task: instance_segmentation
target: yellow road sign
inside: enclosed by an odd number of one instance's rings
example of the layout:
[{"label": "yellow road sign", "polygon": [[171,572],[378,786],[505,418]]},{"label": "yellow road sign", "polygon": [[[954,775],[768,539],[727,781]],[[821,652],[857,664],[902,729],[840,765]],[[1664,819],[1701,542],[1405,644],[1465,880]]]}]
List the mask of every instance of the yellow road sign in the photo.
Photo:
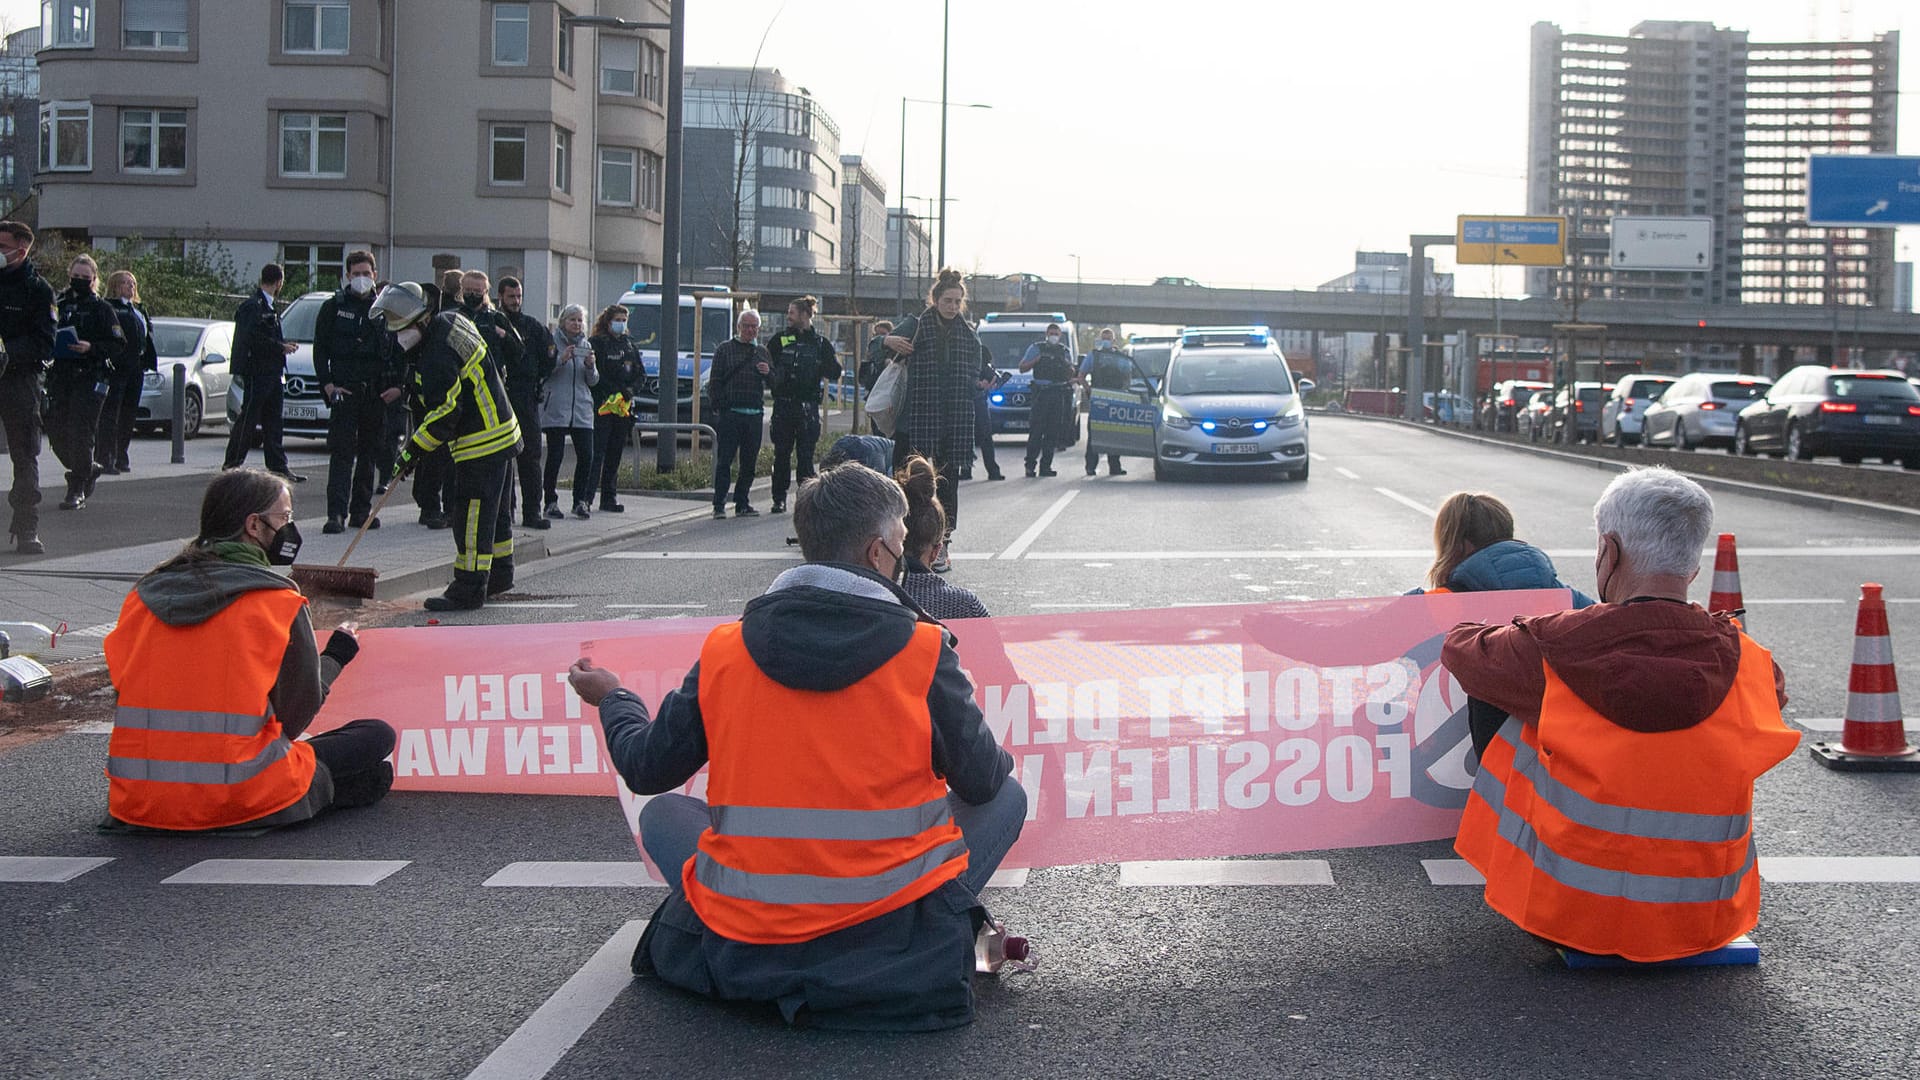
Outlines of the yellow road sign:
[{"label": "yellow road sign", "polygon": [[1457,218],[1456,243],[1456,263],[1463,265],[1499,265],[1564,266],[1566,253],[1566,219],[1558,217],[1492,216],[1461,215]]}]

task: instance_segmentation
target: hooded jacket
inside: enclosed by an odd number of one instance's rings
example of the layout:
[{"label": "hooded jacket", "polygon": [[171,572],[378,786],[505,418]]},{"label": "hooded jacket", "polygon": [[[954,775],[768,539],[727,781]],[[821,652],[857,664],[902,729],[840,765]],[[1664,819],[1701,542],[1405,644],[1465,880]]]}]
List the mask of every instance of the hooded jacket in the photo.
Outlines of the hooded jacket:
[{"label": "hooded jacket", "polygon": [[[815,1026],[875,1030],[927,1030],[965,1024],[972,1016],[971,969],[955,971],[951,958],[971,954],[978,901],[965,886],[953,880],[916,902],[858,925],[797,944],[755,945],[725,939],[705,928],[678,887],[656,913],[633,958],[636,974],[652,973],[685,989],[722,999],[775,1002],[791,1022],[803,1011]],[[926,618],[896,586],[862,567],[812,563],[788,570],[747,607],[742,620],[744,645],[762,673],[790,688],[831,693],[853,685],[893,659],[910,641],[916,624]],[[606,696],[599,706],[609,757],[634,792],[652,795],[680,787],[708,761],[708,750],[698,697],[700,674],[697,664],[680,689],[667,695],[654,722],[637,696],[623,689]],[[976,805],[993,799],[1011,771],[1013,761],[988,730],[950,640],[942,651],[926,697],[931,720],[931,765],[959,798]]]},{"label": "hooded jacket", "polygon": [[[1549,557],[1540,548],[1515,540],[1494,543],[1474,553],[1456,567],[1447,582],[1447,588],[1457,592],[1471,592],[1544,589],[1569,589],[1573,595],[1573,605],[1576,610],[1592,606],[1596,601],[1590,596],[1561,582]],[[1423,594],[1425,589],[1413,589],[1408,595]]]}]

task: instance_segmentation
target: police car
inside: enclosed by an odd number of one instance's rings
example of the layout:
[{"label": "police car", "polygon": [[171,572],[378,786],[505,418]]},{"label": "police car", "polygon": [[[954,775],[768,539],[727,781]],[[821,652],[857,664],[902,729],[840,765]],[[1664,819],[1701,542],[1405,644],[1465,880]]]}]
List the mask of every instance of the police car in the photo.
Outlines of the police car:
[{"label": "police car", "polygon": [[1075,327],[1063,312],[992,312],[985,315],[976,330],[979,340],[991,350],[993,366],[1006,378],[988,393],[990,426],[993,434],[1025,434],[1030,428],[1031,374],[1020,372],[1019,367],[1030,345],[1044,341],[1048,327],[1058,326],[1062,334],[1062,343],[1077,366]]},{"label": "police car", "polygon": [[[659,418],[660,341],[662,294],[659,283],[637,282],[618,302],[629,311],[627,334],[639,352],[644,374],[634,401],[634,419],[647,423]],[[684,285],[680,287],[678,340],[679,422],[690,421],[696,387],[694,369],[694,292],[727,294],[730,290],[724,285]],[[734,308],[732,298],[723,296],[703,296],[697,301],[700,318],[700,387],[704,389],[717,345],[733,335]]]}]

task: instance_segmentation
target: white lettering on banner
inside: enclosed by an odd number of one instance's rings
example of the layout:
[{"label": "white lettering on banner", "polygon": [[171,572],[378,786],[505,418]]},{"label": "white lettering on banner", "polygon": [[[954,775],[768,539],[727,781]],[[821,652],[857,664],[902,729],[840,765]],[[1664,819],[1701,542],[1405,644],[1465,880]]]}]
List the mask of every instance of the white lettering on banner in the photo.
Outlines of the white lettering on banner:
[{"label": "white lettering on banner", "polygon": [[[450,724],[478,722],[519,721],[537,721],[543,719],[544,705],[540,675],[532,673],[497,674],[444,675],[446,722]],[[577,698],[571,716],[577,718]],[[565,677],[563,673],[559,678],[564,686]]]},{"label": "white lettering on banner", "polygon": [[[1311,805],[1325,797],[1340,803],[1358,803],[1372,796],[1384,775],[1387,794],[1394,799],[1411,798],[1411,735],[1387,731],[1370,737],[1355,734],[1339,735],[1322,743],[1306,736],[1283,739],[1272,745],[1258,740],[1145,747],[1070,751],[1061,756],[1066,819],[1118,817],[1217,811],[1222,804],[1234,810],[1254,810],[1270,803],[1295,807]],[[1039,791],[1044,761],[1038,754],[1016,758],[1016,772],[1029,792]],[[1038,801],[1031,801],[1028,820],[1033,820]]]},{"label": "white lettering on banner", "polygon": [[437,775],[485,775],[488,728],[437,728],[428,730]]},{"label": "white lettering on banner", "polygon": [[[582,715],[582,702],[569,683],[567,674],[563,672],[554,674],[553,679],[561,688],[564,694],[565,708],[566,719],[580,719]],[[649,693],[641,696],[643,701],[659,701],[658,696]]]},{"label": "white lettering on banner", "polygon": [[487,775],[491,769],[510,775],[563,774],[596,774],[610,771],[601,757],[599,734],[595,725],[585,723],[576,725],[549,725],[488,727],[408,728],[398,731],[394,763],[396,776],[446,777]]}]

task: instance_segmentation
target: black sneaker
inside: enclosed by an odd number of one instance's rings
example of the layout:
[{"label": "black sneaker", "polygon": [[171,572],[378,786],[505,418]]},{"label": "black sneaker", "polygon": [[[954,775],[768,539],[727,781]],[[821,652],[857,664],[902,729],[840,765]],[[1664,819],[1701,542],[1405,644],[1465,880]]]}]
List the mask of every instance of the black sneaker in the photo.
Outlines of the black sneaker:
[{"label": "black sneaker", "polygon": [[1040,470],[1039,475],[1041,477],[1055,477],[1059,474],[1054,470],[1049,468]]},{"label": "black sneaker", "polygon": [[755,517],[760,516],[760,512],[750,505],[742,506],[735,508],[734,517]]},{"label": "black sneaker", "polygon": [[728,515],[724,507],[715,507],[712,513],[712,517],[716,520],[725,520]]},{"label": "black sneaker", "polygon": [[358,529],[363,525],[370,531],[381,528],[381,521],[376,516],[369,521],[366,516],[362,516],[350,517],[347,523],[348,527]]},{"label": "black sneaker", "polygon": [[612,499],[604,498],[599,502],[599,510],[603,512],[624,513],[626,509],[624,505]]},{"label": "black sneaker", "polygon": [[774,500],[771,507],[771,512],[775,514],[784,514],[787,510],[786,504],[784,500]]},{"label": "black sneaker", "polygon": [[305,475],[289,472],[276,472],[272,474],[290,483],[304,483],[307,479]]},{"label": "black sneaker", "polygon": [[1123,468],[1114,468],[1109,471],[1109,476],[1123,476],[1128,475],[1128,471]]},{"label": "black sneaker", "polygon": [[990,481],[1002,481],[1006,478],[1001,472],[995,472],[988,475],[987,480]]},{"label": "black sneaker", "polygon": [[450,527],[450,520],[445,516],[440,514],[424,513],[418,519],[420,524],[432,530],[446,529]]},{"label": "black sneaker", "polygon": [[334,516],[329,516],[322,528],[322,532],[326,534],[338,534],[342,533],[346,530],[346,526],[340,517]]},{"label": "black sneaker", "polygon": [[552,523],[545,518],[537,515],[529,515],[523,518],[522,526],[529,529],[542,530],[550,529]]},{"label": "black sneaker", "polygon": [[566,515],[560,508],[557,501],[549,501],[545,507],[545,516],[549,519],[556,520],[560,520],[564,519]]},{"label": "black sneaker", "polygon": [[582,520],[589,520],[592,514],[586,504],[580,503],[576,503],[573,507],[572,513],[575,518]]}]

